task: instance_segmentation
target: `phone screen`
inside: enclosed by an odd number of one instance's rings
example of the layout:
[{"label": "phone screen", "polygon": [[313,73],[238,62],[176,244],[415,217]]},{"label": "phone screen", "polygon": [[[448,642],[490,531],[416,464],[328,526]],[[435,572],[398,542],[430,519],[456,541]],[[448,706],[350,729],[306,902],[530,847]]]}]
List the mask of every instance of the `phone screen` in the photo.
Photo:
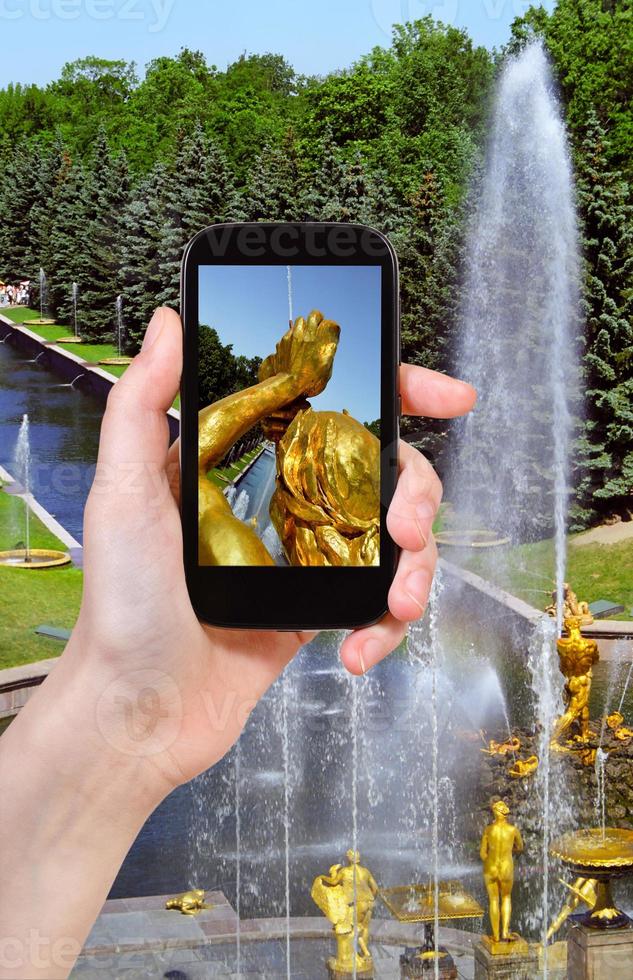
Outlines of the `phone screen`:
[{"label": "phone screen", "polygon": [[198,561],[200,565],[368,567],[380,565],[381,265],[212,265],[198,267]]}]

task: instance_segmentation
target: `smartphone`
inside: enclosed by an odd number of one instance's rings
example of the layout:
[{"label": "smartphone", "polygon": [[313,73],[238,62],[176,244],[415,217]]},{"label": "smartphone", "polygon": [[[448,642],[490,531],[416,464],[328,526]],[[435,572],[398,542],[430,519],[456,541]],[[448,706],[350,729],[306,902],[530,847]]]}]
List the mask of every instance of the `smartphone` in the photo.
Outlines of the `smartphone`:
[{"label": "smartphone", "polygon": [[385,236],[366,226],[328,223],[237,223],[212,226],[196,235],[186,248],[182,263],[181,303],[184,331],[184,362],[181,391],[181,504],[186,578],[194,610],[202,620],[221,627],[283,630],[357,628],[377,621],[387,612],[387,597],[396,569],[397,549],[387,532],[386,517],[397,479],[399,327],[397,258]]}]

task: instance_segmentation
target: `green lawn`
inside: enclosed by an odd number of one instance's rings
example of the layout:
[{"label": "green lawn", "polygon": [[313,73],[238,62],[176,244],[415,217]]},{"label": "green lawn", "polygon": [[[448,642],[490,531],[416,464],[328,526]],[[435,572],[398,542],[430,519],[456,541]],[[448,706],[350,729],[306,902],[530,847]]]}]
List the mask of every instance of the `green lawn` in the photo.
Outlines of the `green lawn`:
[{"label": "green lawn", "polygon": [[[554,542],[549,539],[537,543],[513,547],[496,553],[448,548],[441,549],[443,557],[484,576],[538,608],[543,609],[550,601],[545,592],[554,588]],[[633,539],[607,545],[593,544],[573,546],[574,535],[569,535],[566,577],[580,600],[592,602],[602,598],[625,605],[625,613],[615,618],[632,619],[633,595]],[[503,558],[505,553],[505,569]]]},{"label": "green lawn", "polygon": [[[80,606],[83,576],[82,570],[70,566],[32,571],[0,566],[0,669],[52,657],[61,653],[64,645],[58,641],[35,635],[35,627],[45,624],[69,630],[74,625]],[[24,505],[21,499],[7,494],[0,490],[0,550],[9,550],[24,541]],[[53,548],[66,551],[64,545],[31,513],[30,522],[30,538],[32,548]]]},{"label": "green lawn", "polygon": [[247,466],[258,453],[262,447],[258,446],[249,452],[245,454],[227,468],[217,468],[211,471],[207,474],[210,480],[222,488],[226,487],[228,483],[232,482]]}]

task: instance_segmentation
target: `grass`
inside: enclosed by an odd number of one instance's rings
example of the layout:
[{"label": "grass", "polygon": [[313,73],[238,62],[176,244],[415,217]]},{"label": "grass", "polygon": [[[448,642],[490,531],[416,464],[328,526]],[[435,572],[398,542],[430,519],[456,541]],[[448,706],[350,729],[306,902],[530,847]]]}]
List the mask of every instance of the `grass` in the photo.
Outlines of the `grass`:
[{"label": "grass", "polygon": [[[487,578],[541,610],[552,600],[544,593],[554,588],[554,541],[549,539],[540,542],[504,549],[505,562],[499,552],[479,552],[469,549],[442,549],[444,557]],[[569,535],[568,540],[566,577],[579,599],[592,602],[602,598],[625,606],[625,612],[613,618],[627,620],[632,618],[633,594],[633,539],[605,545],[596,543],[574,546],[574,535]]]},{"label": "grass", "polygon": [[[0,566],[0,669],[37,661],[59,655],[63,648],[63,643],[36,635],[34,629],[43,624],[68,629],[72,628],[77,617],[81,598],[83,575],[81,570],[70,566],[32,571]],[[0,550],[9,550],[24,542],[24,505],[22,499],[0,491]],[[31,547],[36,548],[52,548],[64,551],[66,547],[40,521],[35,515],[31,514],[29,526]]]},{"label": "grass", "polygon": [[209,479],[219,487],[224,488],[236,478],[248,465],[260,451],[261,447],[258,446],[241,457],[227,468],[218,468],[211,470],[208,474]]},{"label": "grass", "polygon": [[[97,364],[100,360],[119,356],[117,346],[111,343],[101,343],[87,342],[78,344],[58,345],[63,349],[68,350],[91,364]],[[27,325],[28,329],[46,341],[57,341],[62,337],[72,336],[74,329],[65,325]],[[21,307],[17,308],[0,309],[3,314],[17,324],[22,324],[27,319],[39,316],[39,311]],[[103,370],[118,377],[122,376],[128,365],[103,365]],[[180,403],[179,396],[177,396],[172,406],[179,409]]]}]

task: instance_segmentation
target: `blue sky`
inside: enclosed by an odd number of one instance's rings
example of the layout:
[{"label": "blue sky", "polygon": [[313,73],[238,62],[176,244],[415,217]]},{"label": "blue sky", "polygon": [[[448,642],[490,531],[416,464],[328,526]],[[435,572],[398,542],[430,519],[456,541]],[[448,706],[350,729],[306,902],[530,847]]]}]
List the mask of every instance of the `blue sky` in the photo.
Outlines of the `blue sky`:
[{"label": "blue sky", "polygon": [[[312,309],[320,309],[324,316],[339,323],[341,331],[332,377],[323,394],[309,400],[315,409],[341,411],[345,408],[361,422],[372,421],[380,416],[380,267],[294,266],[292,272],[293,317],[307,316]],[[207,266],[200,269],[200,322],[215,327],[223,344],[231,343],[235,354],[264,357],[273,352],[288,323],[288,296],[286,266]]]},{"label": "blue sky", "polygon": [[[183,45],[202,50],[209,62],[223,68],[245,51],[259,53],[270,51],[283,54],[300,73],[323,74],[348,65],[376,45],[389,44],[391,24],[430,15],[445,22],[468,29],[477,43],[491,47],[506,42],[512,20],[526,11],[529,0],[318,0],[199,0],[0,0],[0,29],[3,43],[0,64],[0,86],[12,81],[45,83],[58,76],[63,63],[91,54],[106,58],[134,60],[141,69],[155,56],[176,54]],[[554,0],[543,0],[544,6],[552,10]]]}]

